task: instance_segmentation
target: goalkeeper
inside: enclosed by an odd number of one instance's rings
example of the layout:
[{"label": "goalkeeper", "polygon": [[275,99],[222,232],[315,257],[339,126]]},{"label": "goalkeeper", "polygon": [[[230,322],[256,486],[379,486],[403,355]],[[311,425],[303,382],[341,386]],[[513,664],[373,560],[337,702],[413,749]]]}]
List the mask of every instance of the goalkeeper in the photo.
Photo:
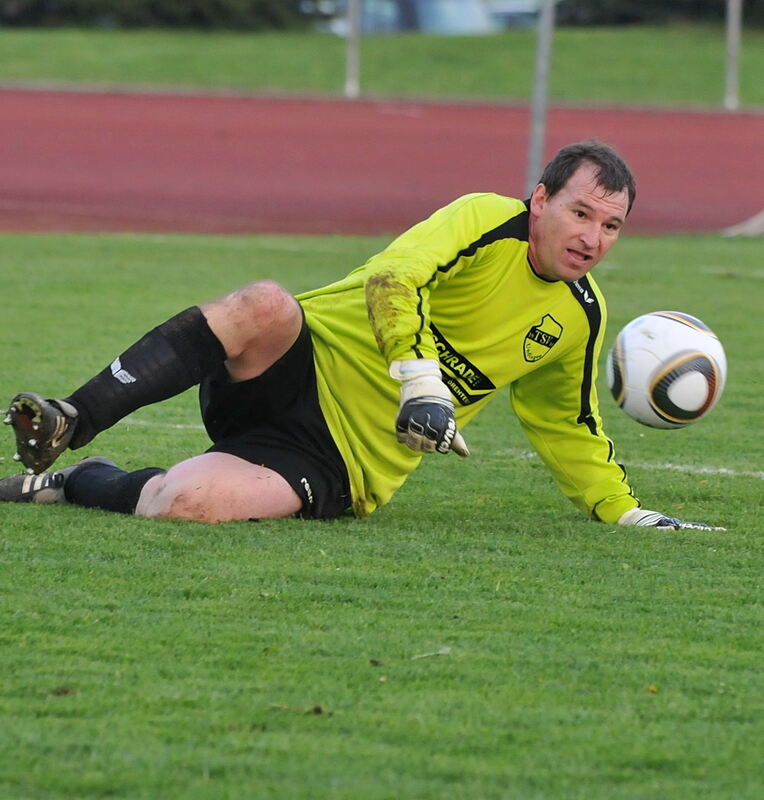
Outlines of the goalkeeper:
[{"label": "goalkeeper", "polygon": [[[470,453],[461,433],[500,388],[510,385],[512,406],[528,438],[554,476],[562,492],[584,513],[603,522],[675,528],[709,526],[684,522],[641,508],[602,428],[595,387],[596,367],[605,331],[606,313],[603,296],[589,273],[615,244],[635,198],[635,181],[619,154],[600,142],[588,141],[564,147],[545,169],[529,201],[482,193],[461,197],[406,232],[340,282],[295,297],[270,280],[249,284],[222,298],[187,309],[151,331],[65,400],[24,392],[12,399],[5,421],[14,427],[18,459],[29,472],[0,480],[0,500],[69,503],[140,515],[212,522],[277,517],[331,518],[350,512],[363,516],[386,504],[426,453]],[[202,418],[213,444],[206,452],[170,467],[123,471],[107,458],[90,458],[54,471],[47,470],[65,449],[77,450],[135,409],[170,397],[199,384]]]}]

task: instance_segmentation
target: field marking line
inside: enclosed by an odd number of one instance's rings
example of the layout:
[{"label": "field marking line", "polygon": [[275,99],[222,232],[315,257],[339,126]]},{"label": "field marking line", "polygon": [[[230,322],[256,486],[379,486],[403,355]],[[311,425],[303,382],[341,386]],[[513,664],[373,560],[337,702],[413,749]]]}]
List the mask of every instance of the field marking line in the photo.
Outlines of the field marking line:
[{"label": "field marking line", "polygon": [[159,428],[183,430],[192,430],[205,431],[204,425],[200,424],[191,424],[169,423],[155,422],[144,420],[126,418],[118,422],[118,424],[129,425],[133,425],[143,427]]},{"label": "field marking line", "polygon": [[752,477],[760,480],[764,480],[764,471],[742,470],[734,470],[729,468],[719,467],[709,467],[682,465],[669,463],[662,464],[633,463],[628,466],[639,468],[681,472],[698,475],[717,475],[735,477]]},{"label": "field marking line", "polygon": [[[748,470],[738,470],[722,467],[711,467],[675,464],[670,462],[661,464],[645,462],[631,462],[623,466],[631,468],[680,472],[697,475],[714,475],[734,477],[750,477],[764,481],[764,471]],[[535,459],[539,456],[533,451],[518,451],[504,450],[496,454],[505,454],[527,459]]]},{"label": "field marking line", "polygon": [[[760,480],[764,480],[764,471],[748,470],[738,470],[722,467],[713,467],[686,465],[667,463],[631,462],[624,465],[629,468],[682,472],[687,474],[700,475],[712,475],[734,477],[750,477]],[[535,459],[539,456],[533,451],[507,449],[500,451],[495,451],[495,456],[504,454],[527,459]]]},{"label": "field marking line", "polygon": [[[630,467],[644,469],[681,472],[696,475],[708,475],[734,477],[749,477],[764,481],[764,471],[748,470],[739,470],[722,467],[712,467],[685,465],[670,463],[661,464],[644,462],[633,462],[626,465]],[[183,424],[161,423],[127,418],[119,423],[123,424],[158,428],[205,431],[204,425],[199,424]],[[515,449],[501,449],[488,454],[495,456],[509,456],[522,459],[535,459],[539,456],[533,451]]]}]

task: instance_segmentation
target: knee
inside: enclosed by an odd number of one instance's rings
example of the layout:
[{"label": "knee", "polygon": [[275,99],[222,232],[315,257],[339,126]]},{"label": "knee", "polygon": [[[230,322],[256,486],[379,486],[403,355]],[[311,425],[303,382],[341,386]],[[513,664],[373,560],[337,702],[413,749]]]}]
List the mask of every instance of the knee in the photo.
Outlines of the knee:
[{"label": "knee", "polygon": [[301,499],[288,482],[279,474],[265,467],[249,463],[229,454],[219,453],[206,453],[176,464],[163,474],[155,476],[144,487],[135,513],[141,516],[196,521],[210,523],[293,516],[302,506]]},{"label": "knee", "polygon": [[143,488],[135,510],[135,515],[154,518],[167,518],[208,522],[216,522],[209,515],[207,492],[203,482],[183,480],[176,467],[163,474],[153,477]]},{"label": "knee", "polygon": [[294,341],[302,323],[300,306],[292,295],[278,283],[269,280],[250,283],[219,299],[201,306],[210,327],[224,346],[229,357],[235,359],[253,349],[271,355],[282,351]]},{"label": "knee", "polygon": [[260,329],[268,329],[290,323],[300,317],[299,307],[294,297],[283,287],[275,281],[265,280],[247,284],[231,294],[228,299],[229,311],[243,318],[242,321],[251,325],[255,325]]}]

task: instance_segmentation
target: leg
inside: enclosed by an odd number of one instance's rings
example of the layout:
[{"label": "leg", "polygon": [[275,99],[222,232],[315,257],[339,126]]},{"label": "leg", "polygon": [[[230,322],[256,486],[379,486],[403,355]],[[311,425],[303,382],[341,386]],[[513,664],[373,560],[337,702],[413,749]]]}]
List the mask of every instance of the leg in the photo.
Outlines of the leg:
[{"label": "leg", "polygon": [[212,523],[230,521],[293,516],[302,508],[302,500],[282,476],[270,469],[226,453],[213,452],[194,457],[178,464],[164,474],[152,477],[144,486],[135,510],[135,515],[190,520]]},{"label": "leg", "polygon": [[127,473],[104,459],[92,459],[74,468],[33,476],[18,476],[0,481],[0,500],[50,502],[49,484],[59,492],[55,497],[82,506],[130,514],[211,522],[290,516],[299,512],[303,518],[325,519],[340,516],[351,504],[349,479],[345,464],[324,418],[319,402],[310,331],[303,322],[296,340],[282,357],[258,376],[232,383],[222,365],[204,381],[200,398],[204,421],[214,443],[208,452],[172,467],[168,472],[154,467]]},{"label": "leg", "polygon": [[15,397],[5,421],[14,427],[17,441],[18,459],[35,472],[44,471],[67,446],[77,449],[136,409],[174,396],[197,384],[224,361],[234,382],[260,375],[288,350],[299,334],[302,317],[297,301],[277,283],[265,281],[249,284],[224,297],[203,306],[187,309],[148,333],[112,362],[108,367],[63,401],[48,401],[38,395],[22,394]]},{"label": "leg", "polygon": [[276,283],[269,280],[249,284],[217,300],[202,305],[201,309],[211,330],[223,345],[227,355],[226,366],[233,382],[246,380],[260,375],[282,357],[296,341],[302,325],[302,314],[296,299]]},{"label": "leg", "polygon": [[47,504],[69,502],[86,507],[142,516],[191,520],[209,523],[290,516],[303,509],[303,500],[283,477],[273,470],[244,460],[231,454],[214,452],[198,456],[180,463],[167,471],[151,468],[128,473],[120,469],[109,459],[92,457],[58,471],[32,475],[16,475],[0,480],[0,502],[27,502]]},{"label": "leg", "polygon": [[32,475],[27,473],[14,475],[0,479],[0,502],[9,502],[22,503],[29,502],[42,504],[67,503],[65,486],[75,472],[86,466],[104,466],[118,471],[114,462],[109,459],[100,457],[89,457],[75,464],[58,471]]}]

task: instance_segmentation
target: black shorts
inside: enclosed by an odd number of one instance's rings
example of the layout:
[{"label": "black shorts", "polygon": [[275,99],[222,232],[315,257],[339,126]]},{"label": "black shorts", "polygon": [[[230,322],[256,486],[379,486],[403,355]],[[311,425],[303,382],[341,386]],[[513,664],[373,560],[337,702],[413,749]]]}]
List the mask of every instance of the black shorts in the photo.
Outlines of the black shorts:
[{"label": "black shorts", "polygon": [[232,383],[225,367],[204,379],[200,387],[200,402],[203,422],[214,445],[206,452],[225,452],[273,470],[282,476],[302,499],[302,511],[297,515],[304,518],[323,519],[340,516],[351,505],[349,481],[344,462],[332,438],[319,404],[312,344],[309,330],[304,320],[299,336],[287,353],[260,376],[246,381]]}]

